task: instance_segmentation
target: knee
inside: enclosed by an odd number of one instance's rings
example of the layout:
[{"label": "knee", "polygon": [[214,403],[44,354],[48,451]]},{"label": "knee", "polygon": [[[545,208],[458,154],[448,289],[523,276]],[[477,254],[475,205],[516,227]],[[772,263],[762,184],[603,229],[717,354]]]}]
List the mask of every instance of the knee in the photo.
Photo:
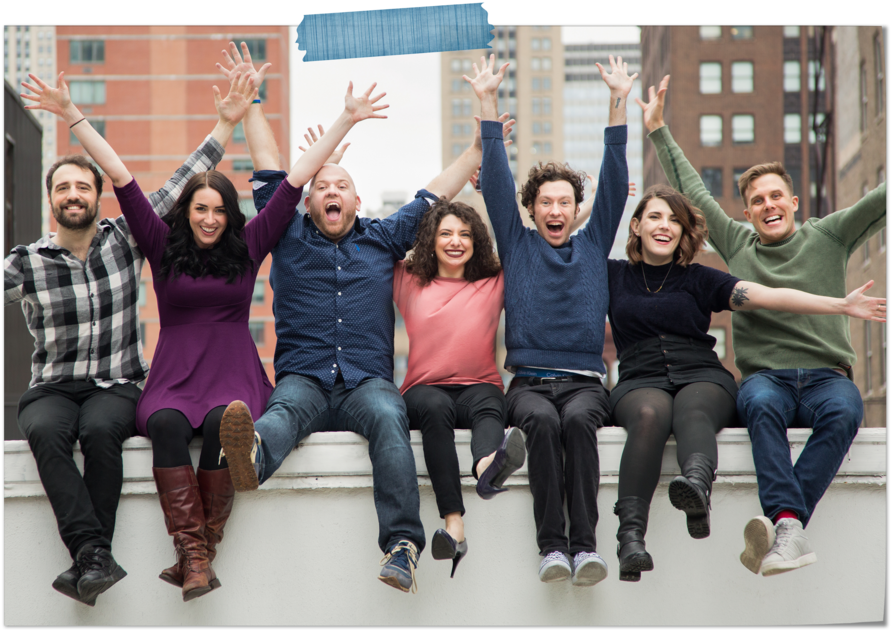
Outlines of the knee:
[{"label": "knee", "polygon": [[528,411],[521,417],[516,419],[515,424],[518,426],[533,440],[538,437],[552,438],[559,439],[562,434],[562,429],[560,419],[553,407],[549,409],[540,407]]},{"label": "knee", "polygon": [[771,381],[765,377],[754,375],[744,382],[738,393],[737,400],[737,410],[740,420],[748,427],[781,419],[789,403],[786,397],[774,387]]},{"label": "knee", "polygon": [[73,439],[68,429],[52,422],[43,422],[38,420],[31,423],[24,432],[32,452],[46,452],[50,451],[71,452],[73,443]]},{"label": "knee", "polygon": [[586,409],[576,409],[572,410],[566,410],[563,415],[563,432],[566,439],[575,439],[584,436],[592,436],[596,441],[596,431],[599,425],[602,421],[599,422],[596,414],[592,410]]}]

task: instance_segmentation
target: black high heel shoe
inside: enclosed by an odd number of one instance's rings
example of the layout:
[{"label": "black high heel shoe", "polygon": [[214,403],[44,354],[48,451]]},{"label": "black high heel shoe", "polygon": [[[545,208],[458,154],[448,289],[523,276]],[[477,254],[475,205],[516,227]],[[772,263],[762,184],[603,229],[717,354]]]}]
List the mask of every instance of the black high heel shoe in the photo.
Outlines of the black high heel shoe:
[{"label": "black high heel shoe", "polygon": [[476,488],[477,493],[482,499],[489,500],[497,494],[509,490],[502,487],[507,478],[524,464],[526,454],[525,441],[521,432],[517,427],[512,427],[506,433],[502,443],[495,453],[493,461],[480,476]]},{"label": "black high heel shoe", "polygon": [[432,539],[431,548],[431,553],[433,558],[438,560],[449,559],[453,561],[451,574],[450,577],[453,578],[457,566],[461,559],[467,555],[468,547],[466,539],[458,543],[454,539],[446,530],[440,528],[436,530]]}]

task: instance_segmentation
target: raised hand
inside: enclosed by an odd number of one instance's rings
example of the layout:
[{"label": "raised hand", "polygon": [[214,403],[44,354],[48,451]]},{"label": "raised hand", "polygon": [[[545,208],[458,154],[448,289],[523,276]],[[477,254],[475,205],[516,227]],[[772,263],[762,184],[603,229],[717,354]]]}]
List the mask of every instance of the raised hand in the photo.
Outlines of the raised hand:
[{"label": "raised hand", "polygon": [[231,85],[235,80],[235,75],[239,72],[254,79],[253,84],[258,89],[264,80],[267,72],[272,64],[268,63],[264,64],[258,71],[254,67],[248,47],[245,42],[241,42],[241,55],[235,43],[230,41],[229,44],[229,50],[222,50],[225,60],[225,66],[218,63],[216,65],[217,69],[229,80]]},{"label": "raised hand", "polygon": [[626,99],[630,92],[635,78],[638,76],[637,72],[629,77],[627,62],[623,62],[620,55],[616,60],[611,54],[609,58],[611,73],[606,73],[603,67],[600,63],[596,63],[603,79],[609,88],[612,94],[621,96]]},{"label": "raised hand", "polygon": [[[507,139],[517,121],[513,119],[508,120],[510,115],[507,111],[499,116],[497,120],[503,124],[503,137],[505,138],[504,145],[507,147],[513,144],[513,140]],[[473,146],[482,151],[481,134],[481,120],[480,116],[473,116],[476,123],[475,138],[474,136]]]},{"label": "raised hand", "polygon": [[874,285],[874,281],[870,280],[864,285],[850,293],[845,299],[845,314],[852,317],[880,322],[886,322],[886,299],[866,296],[864,293]]},{"label": "raised hand", "polygon": [[375,113],[389,107],[389,104],[377,105],[375,104],[386,95],[386,91],[372,97],[372,92],[378,83],[374,82],[364,94],[358,97],[352,96],[353,85],[350,81],[345,97],[345,109],[354,124],[363,120],[370,118],[386,119],[388,116]]},{"label": "raised hand", "polygon": [[470,79],[467,75],[463,75],[463,79],[471,85],[478,98],[482,99],[487,95],[494,95],[503,79],[504,75],[509,63],[504,63],[500,68],[498,72],[493,74],[495,61],[495,55],[491,53],[488,65],[484,56],[482,55],[479,68],[475,62],[473,68],[476,75],[474,79]]},{"label": "raised hand", "polygon": [[253,84],[253,78],[240,72],[236,72],[233,78],[228,95],[223,99],[220,91],[215,84],[213,88],[215,106],[221,119],[234,126],[240,122],[248,110],[253,100],[258,95],[258,90]]},{"label": "raised hand", "polygon": [[[314,131],[310,126],[308,129],[308,134],[303,134],[307,142],[307,147],[299,146],[300,150],[305,152],[310,147],[317,142],[320,137],[324,136],[324,129],[320,123],[318,126],[319,135],[317,137]],[[351,143],[344,143],[330,155],[326,162],[327,163],[339,164],[346,150]]]},{"label": "raised hand", "polygon": [[27,75],[35,84],[23,82],[20,84],[34,94],[20,93],[21,98],[36,102],[36,105],[26,105],[24,109],[37,109],[44,110],[61,117],[65,118],[66,110],[70,112],[72,105],[68,87],[63,78],[64,71],[58,75],[58,87],[54,88],[49,85],[33,74]]},{"label": "raised hand", "polygon": [[670,78],[670,75],[666,75],[660,83],[658,93],[653,86],[650,86],[648,91],[649,97],[649,102],[645,103],[639,98],[634,99],[643,110],[644,123],[650,133],[651,132],[665,125],[663,117],[664,104]]}]

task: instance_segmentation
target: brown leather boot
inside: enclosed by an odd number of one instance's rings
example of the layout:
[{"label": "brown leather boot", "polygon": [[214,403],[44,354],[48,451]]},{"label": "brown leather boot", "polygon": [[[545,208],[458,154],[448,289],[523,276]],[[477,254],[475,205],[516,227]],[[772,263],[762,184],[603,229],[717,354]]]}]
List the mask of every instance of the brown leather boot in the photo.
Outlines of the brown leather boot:
[{"label": "brown leather boot", "polygon": [[[194,471],[191,465],[171,468],[152,468],[168,532],[173,537],[177,555],[179,572],[183,576],[182,587],[183,600],[188,601],[201,596],[212,590],[210,583],[217,578],[208,559],[205,535],[205,521],[204,510],[199,487]],[[162,573],[161,579],[166,579]]]}]

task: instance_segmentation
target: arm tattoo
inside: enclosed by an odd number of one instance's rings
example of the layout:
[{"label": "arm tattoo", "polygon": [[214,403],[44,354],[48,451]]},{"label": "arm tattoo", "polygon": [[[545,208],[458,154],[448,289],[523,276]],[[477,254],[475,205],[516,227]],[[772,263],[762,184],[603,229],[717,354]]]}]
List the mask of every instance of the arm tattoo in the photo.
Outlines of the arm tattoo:
[{"label": "arm tattoo", "polygon": [[621,100],[621,97],[620,96],[617,100],[615,108],[618,108],[620,104]]},{"label": "arm tattoo", "polygon": [[732,293],[731,300],[733,307],[742,307],[745,302],[751,299],[746,295],[749,289],[741,287],[735,287]]}]

